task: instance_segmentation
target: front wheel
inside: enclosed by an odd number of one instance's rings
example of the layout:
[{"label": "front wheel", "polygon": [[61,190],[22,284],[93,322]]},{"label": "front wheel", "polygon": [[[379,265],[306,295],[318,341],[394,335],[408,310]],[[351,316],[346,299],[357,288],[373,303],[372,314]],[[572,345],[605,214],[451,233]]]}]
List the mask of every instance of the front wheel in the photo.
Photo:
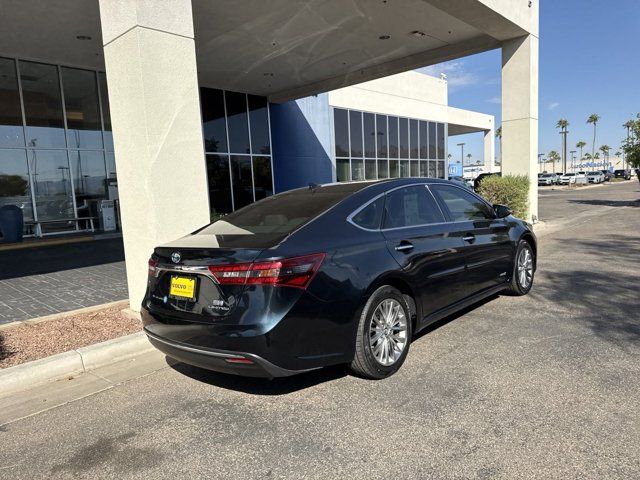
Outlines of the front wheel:
[{"label": "front wheel", "polygon": [[509,285],[506,291],[509,294],[518,296],[525,295],[531,290],[533,284],[535,269],[535,255],[531,244],[526,240],[520,240],[518,244],[514,261],[514,267]]},{"label": "front wheel", "polygon": [[383,286],[376,290],[367,301],[360,316],[356,337],[354,358],[350,366],[352,371],[358,375],[372,379],[380,379],[388,377],[398,370],[407,356],[412,333],[412,325],[409,307],[406,300],[398,290],[390,286]]}]

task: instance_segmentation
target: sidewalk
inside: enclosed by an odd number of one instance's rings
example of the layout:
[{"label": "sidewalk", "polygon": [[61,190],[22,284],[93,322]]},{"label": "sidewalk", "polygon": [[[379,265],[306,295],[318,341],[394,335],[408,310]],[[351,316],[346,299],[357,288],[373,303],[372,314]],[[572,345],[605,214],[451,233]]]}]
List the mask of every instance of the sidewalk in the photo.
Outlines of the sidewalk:
[{"label": "sidewalk", "polygon": [[128,297],[122,238],[111,238],[102,240],[93,239],[53,245],[38,244],[26,249],[0,249],[0,324],[63,312],[125,299]]}]

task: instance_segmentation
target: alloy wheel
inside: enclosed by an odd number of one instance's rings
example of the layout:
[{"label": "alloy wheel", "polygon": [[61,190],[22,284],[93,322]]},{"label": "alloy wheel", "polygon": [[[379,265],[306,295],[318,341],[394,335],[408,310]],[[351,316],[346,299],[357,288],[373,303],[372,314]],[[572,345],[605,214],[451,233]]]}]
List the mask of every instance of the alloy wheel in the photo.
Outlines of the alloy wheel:
[{"label": "alloy wheel", "polygon": [[372,353],[377,362],[384,366],[391,366],[400,358],[407,344],[407,320],[405,312],[400,303],[396,299],[389,298],[382,301],[376,308],[371,318],[369,333],[369,341]]},{"label": "alloy wheel", "polygon": [[518,280],[520,287],[526,290],[531,285],[533,277],[533,255],[531,249],[527,246],[522,248],[518,256],[517,265],[517,270]]}]

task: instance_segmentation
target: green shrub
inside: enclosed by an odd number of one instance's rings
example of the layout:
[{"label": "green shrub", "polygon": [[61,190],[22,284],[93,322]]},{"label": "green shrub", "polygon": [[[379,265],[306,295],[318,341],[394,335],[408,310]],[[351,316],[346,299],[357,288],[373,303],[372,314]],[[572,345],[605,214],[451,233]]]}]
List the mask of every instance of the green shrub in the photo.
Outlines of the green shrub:
[{"label": "green shrub", "polygon": [[492,204],[500,204],[508,206],[514,211],[513,216],[527,220],[528,216],[528,206],[529,178],[525,175],[506,175],[504,176],[490,176],[483,179],[480,184],[478,193]]}]

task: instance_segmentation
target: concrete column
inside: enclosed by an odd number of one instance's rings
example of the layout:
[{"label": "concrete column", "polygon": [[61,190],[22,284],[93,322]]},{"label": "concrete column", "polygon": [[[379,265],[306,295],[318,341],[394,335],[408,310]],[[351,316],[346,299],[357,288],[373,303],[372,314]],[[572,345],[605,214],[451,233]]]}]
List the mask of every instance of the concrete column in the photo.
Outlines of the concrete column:
[{"label": "concrete column", "polygon": [[148,259],[155,246],[184,235],[209,222],[209,206],[198,88],[191,0],[100,0],[101,22],[114,142],[129,294],[132,308],[138,311],[146,288]]},{"label": "concrete column", "polygon": [[493,172],[497,170],[495,164],[495,132],[493,128],[488,130],[484,130],[484,162],[489,172]]},{"label": "concrete column", "polygon": [[534,34],[512,40],[502,43],[502,174],[520,174],[528,175],[530,180],[529,199],[529,217],[538,218],[537,174],[538,126],[538,39]]}]

